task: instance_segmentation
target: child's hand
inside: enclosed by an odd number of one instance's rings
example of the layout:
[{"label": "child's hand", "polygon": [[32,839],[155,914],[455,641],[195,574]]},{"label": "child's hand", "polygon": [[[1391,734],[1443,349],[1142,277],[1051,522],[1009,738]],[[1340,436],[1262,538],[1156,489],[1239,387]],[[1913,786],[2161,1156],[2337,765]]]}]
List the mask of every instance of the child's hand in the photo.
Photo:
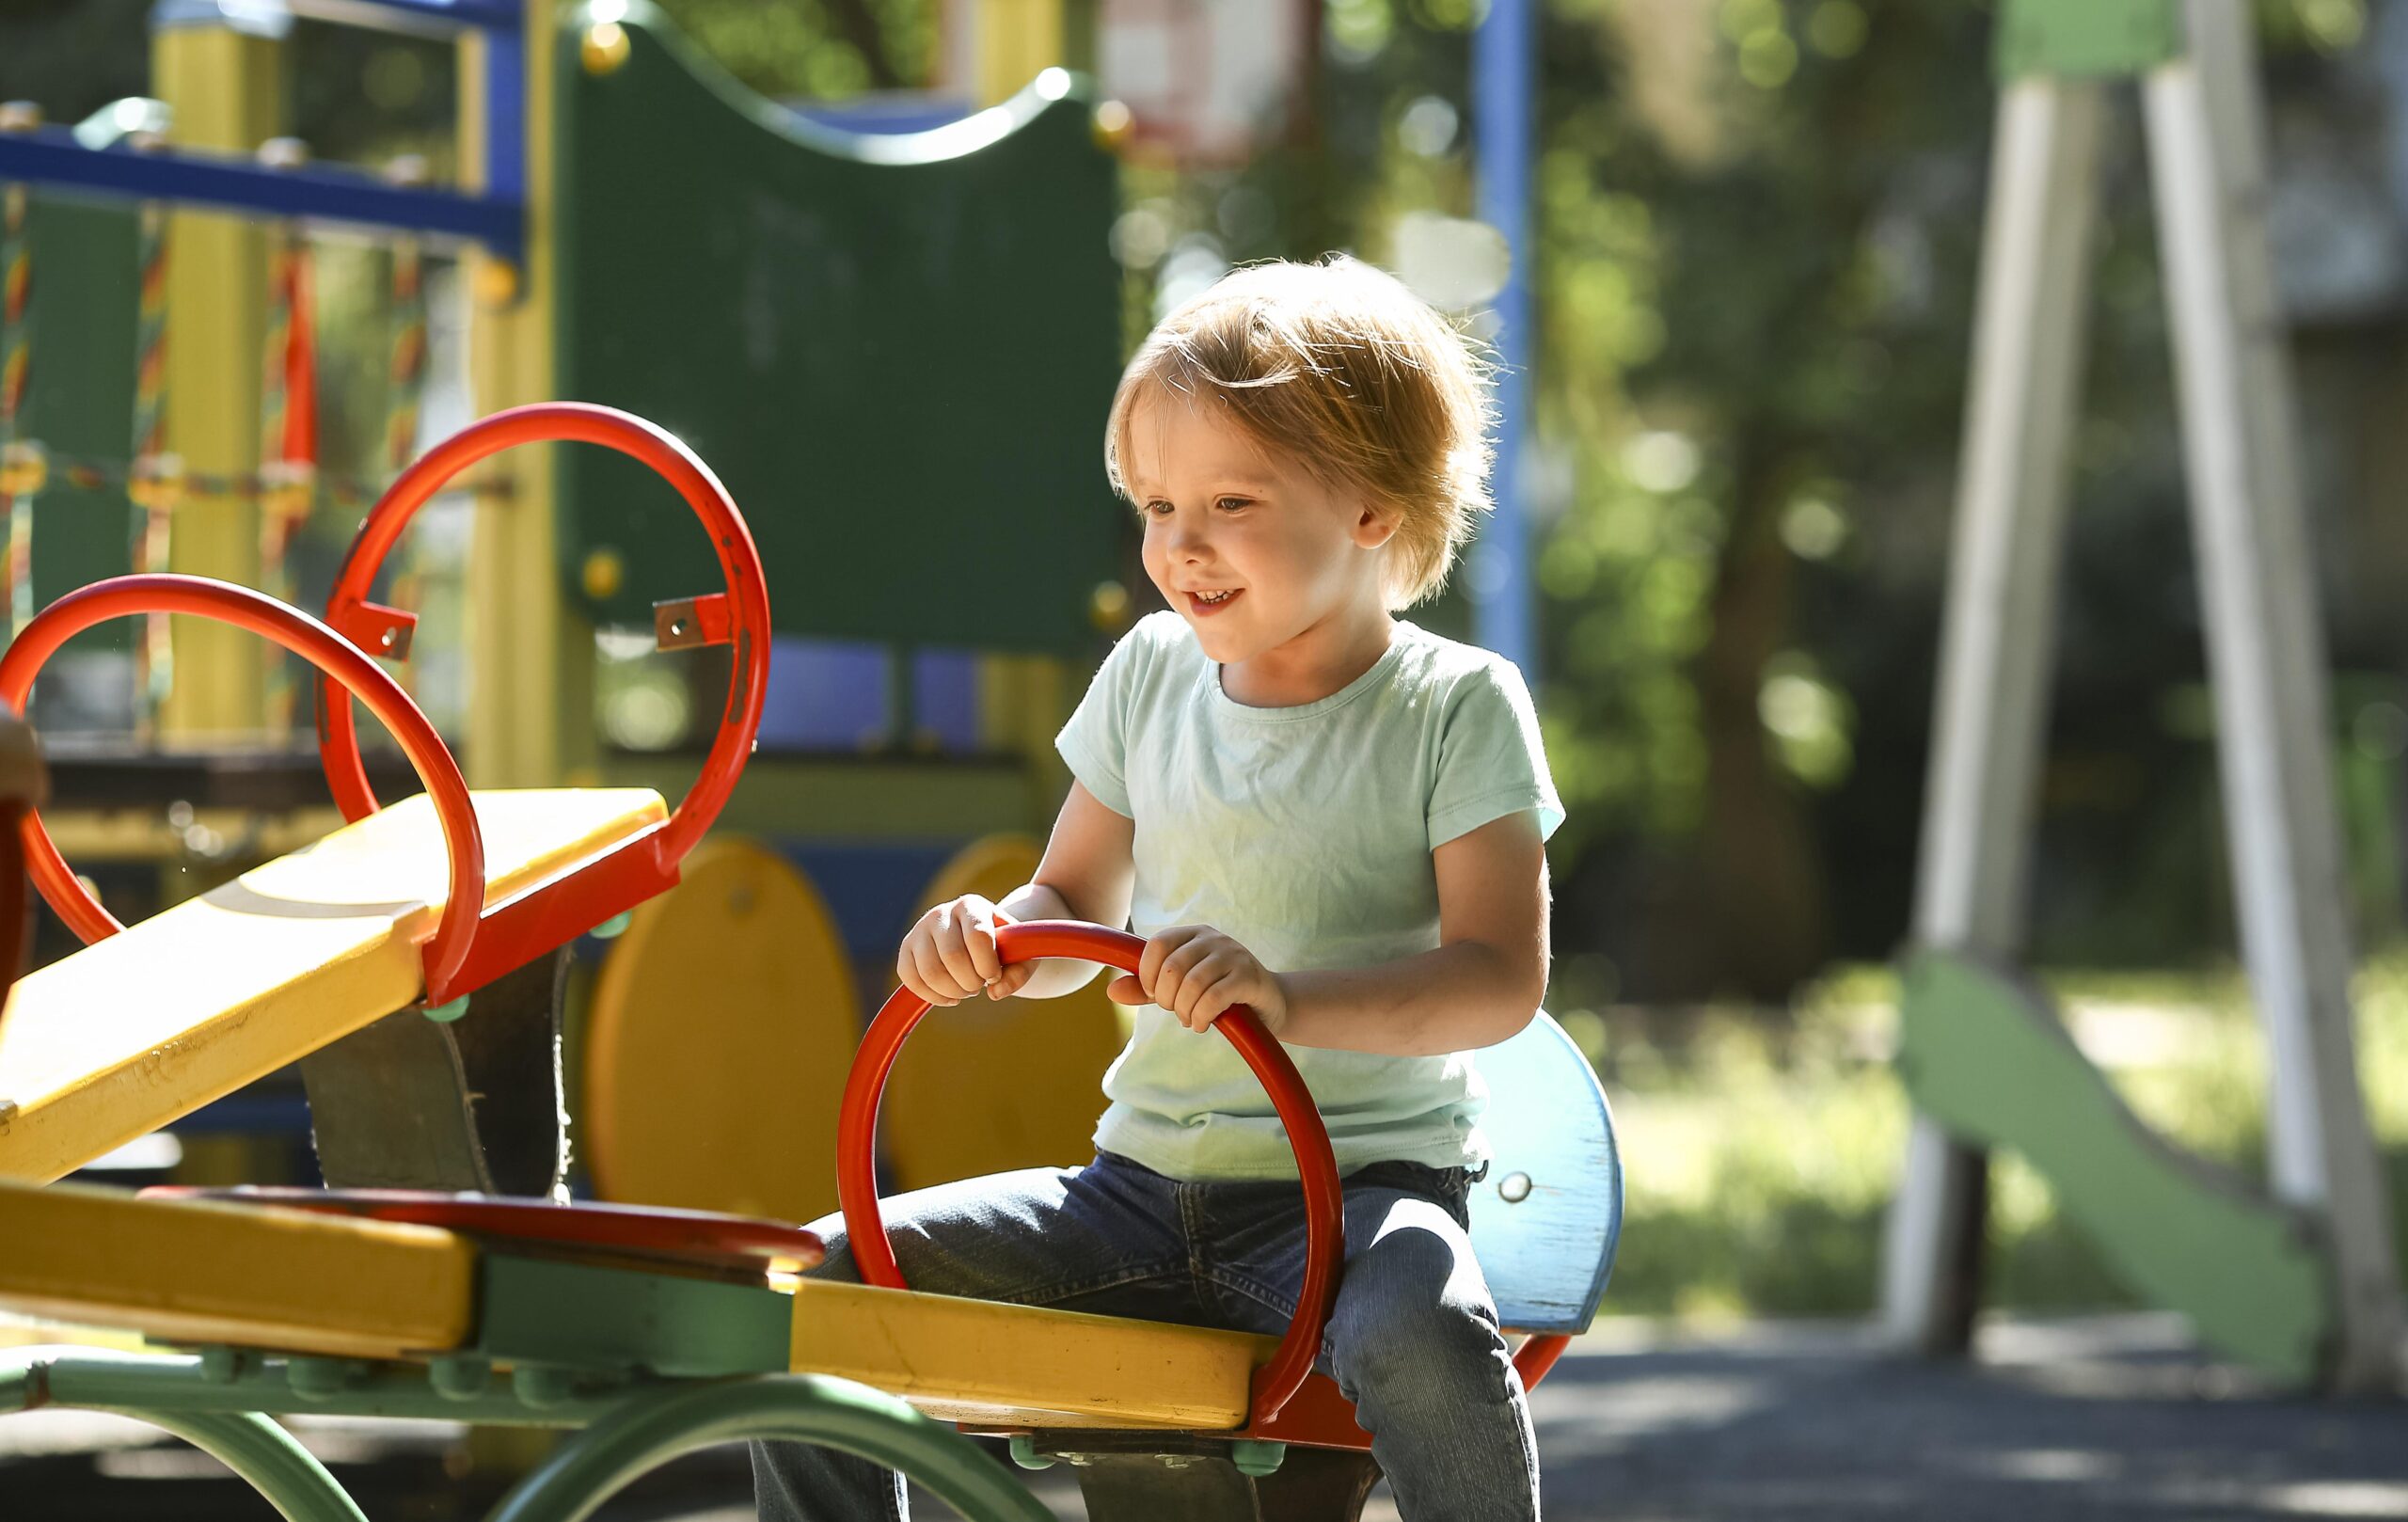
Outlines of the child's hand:
[{"label": "child's hand", "polygon": [[1288,1016],[1286,985],[1241,943],[1209,926],[1174,927],[1147,940],[1137,975],[1117,976],[1106,991],[1112,1001],[1126,1004],[1153,1003],[1175,1016],[1189,1030],[1202,1032],[1233,1005],[1247,1005],[1267,1030],[1276,1035]]},{"label": "child's hand", "polygon": [[1038,965],[1033,959],[1006,967],[1001,962],[994,941],[996,927],[1017,923],[989,900],[972,894],[930,909],[911,928],[897,954],[896,972],[901,984],[934,1006],[950,1007],[983,991],[991,1001],[1010,996],[1027,982]]}]

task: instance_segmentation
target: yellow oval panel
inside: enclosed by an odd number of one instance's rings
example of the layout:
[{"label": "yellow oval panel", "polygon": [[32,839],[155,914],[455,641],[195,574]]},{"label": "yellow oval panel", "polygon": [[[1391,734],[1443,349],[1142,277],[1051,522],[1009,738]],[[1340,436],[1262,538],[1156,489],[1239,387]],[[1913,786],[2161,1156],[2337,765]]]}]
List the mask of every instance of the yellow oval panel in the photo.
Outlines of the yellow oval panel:
[{"label": "yellow oval panel", "polygon": [[638,908],[598,976],[585,1042],[581,1146],[596,1189],[606,1201],[702,1209],[805,1223],[836,1207],[834,1145],[842,1088],[862,1025],[856,986],[842,942],[819,895],[792,863],[753,841],[714,835],[687,857],[678,887]]},{"label": "yellow oval panel", "polygon": [[[1078,1165],[1091,1159],[1093,1125],[1104,1106],[1100,1081],[1124,1041],[1123,1014],[1102,993],[1107,981],[1100,975],[1085,987],[1061,999],[989,1001],[979,998],[931,1011],[906,1044],[890,1081],[881,1113],[884,1149],[898,1188],[910,1189],[1025,1166]],[[922,910],[967,893],[999,900],[1033,878],[1042,855],[1038,842],[1024,835],[996,835],[972,843],[937,874],[922,902]]]}]

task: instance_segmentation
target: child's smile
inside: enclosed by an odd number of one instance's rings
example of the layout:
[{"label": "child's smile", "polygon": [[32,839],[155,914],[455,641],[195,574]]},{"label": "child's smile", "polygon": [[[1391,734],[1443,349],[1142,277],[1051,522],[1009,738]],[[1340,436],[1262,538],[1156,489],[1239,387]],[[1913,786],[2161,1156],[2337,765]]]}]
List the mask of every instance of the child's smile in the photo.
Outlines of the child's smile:
[{"label": "child's smile", "polygon": [[1369,668],[1386,647],[1390,626],[1381,586],[1382,550],[1393,531],[1388,519],[1259,442],[1217,409],[1180,396],[1156,396],[1139,404],[1130,416],[1127,477],[1145,523],[1144,562],[1149,577],[1222,670],[1223,690],[1234,700],[1255,706],[1291,706],[1326,696]]}]

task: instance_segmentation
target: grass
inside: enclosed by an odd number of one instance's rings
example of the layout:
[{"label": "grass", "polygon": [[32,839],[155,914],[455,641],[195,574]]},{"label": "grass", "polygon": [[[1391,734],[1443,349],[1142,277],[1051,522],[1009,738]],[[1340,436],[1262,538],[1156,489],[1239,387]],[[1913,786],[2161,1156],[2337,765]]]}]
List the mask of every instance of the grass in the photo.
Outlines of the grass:
[{"label": "grass", "polygon": [[[1871,1311],[1877,1300],[1884,1214],[1898,1176],[1910,1110],[1888,1062],[1896,1026],[1895,983],[1885,967],[1837,971],[1782,1012],[1731,1007],[1568,1009],[1559,1017],[1597,1065],[1613,1104],[1627,1172],[1626,1227],[1606,1308],[1611,1313],[1692,1318],[1854,1315]],[[2240,973],[2045,975],[2078,1038],[2137,1113],[2170,1137],[2256,1180],[2264,1177],[2266,1052]],[[2134,1303],[2057,1211],[2045,1180],[2012,1154],[1999,1154],[1992,1174],[1987,1304],[2033,1311],[2112,1308]],[[2361,1083],[2388,1175],[2394,1232],[2408,1254],[2408,954],[2402,950],[2366,962],[2353,987]]]}]

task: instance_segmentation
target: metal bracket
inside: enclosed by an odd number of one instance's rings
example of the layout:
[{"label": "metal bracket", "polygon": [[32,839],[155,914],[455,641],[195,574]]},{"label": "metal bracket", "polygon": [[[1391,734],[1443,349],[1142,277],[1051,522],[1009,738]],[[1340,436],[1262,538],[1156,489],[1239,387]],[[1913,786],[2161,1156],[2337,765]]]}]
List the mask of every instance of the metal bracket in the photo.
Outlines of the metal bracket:
[{"label": "metal bracket", "polygon": [[567,1156],[566,1111],[560,1059],[560,1012],[568,958],[565,946],[480,988],[467,1018],[438,1023],[414,1004],[301,1060],[322,1175],[329,1187],[442,1189],[517,1196],[554,1197],[564,1183]]},{"label": "metal bracket", "polygon": [[657,649],[667,651],[730,642],[733,637],[733,619],[726,593],[714,593],[694,597],[663,601],[655,604]]},{"label": "metal bracket", "polygon": [[1014,1436],[1012,1457],[1025,1468],[1058,1462],[1076,1473],[1090,1522],[1356,1522],[1382,1471],[1368,1451],[1291,1446],[1164,1431],[1050,1430]]},{"label": "metal bracket", "polygon": [[418,620],[416,612],[364,600],[344,610],[334,625],[336,631],[360,649],[372,656],[394,660],[405,660],[409,655]]}]

